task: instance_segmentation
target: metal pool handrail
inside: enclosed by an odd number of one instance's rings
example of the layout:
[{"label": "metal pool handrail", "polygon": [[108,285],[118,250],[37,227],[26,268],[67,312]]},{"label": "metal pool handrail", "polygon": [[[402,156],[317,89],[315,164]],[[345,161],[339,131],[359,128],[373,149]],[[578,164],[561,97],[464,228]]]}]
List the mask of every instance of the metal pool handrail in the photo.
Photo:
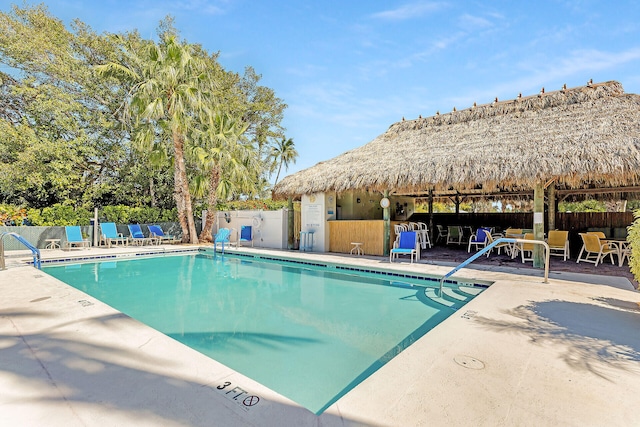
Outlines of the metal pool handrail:
[{"label": "metal pool handrail", "polygon": [[13,237],[29,249],[30,249],[33,254],[33,264],[35,268],[41,269],[41,255],[40,251],[20,235],[14,232],[5,232],[0,235],[0,270],[4,270],[6,268],[5,264],[4,243],[3,244],[4,237],[8,235]]},{"label": "metal pool handrail", "polygon": [[545,241],[525,239],[505,238],[499,238],[494,241],[460,264],[441,278],[439,289],[439,295],[442,296],[443,283],[448,278],[461,269],[465,267],[475,260],[495,247],[498,243],[525,243],[542,245],[545,249],[544,283],[548,283],[548,278],[550,254],[549,247]]}]

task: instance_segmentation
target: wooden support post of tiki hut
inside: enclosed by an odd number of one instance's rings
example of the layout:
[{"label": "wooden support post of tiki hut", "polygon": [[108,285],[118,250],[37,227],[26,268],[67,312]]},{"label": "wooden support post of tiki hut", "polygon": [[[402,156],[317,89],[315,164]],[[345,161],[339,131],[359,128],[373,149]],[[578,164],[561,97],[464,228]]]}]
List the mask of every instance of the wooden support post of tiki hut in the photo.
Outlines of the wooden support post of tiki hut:
[{"label": "wooden support post of tiki hut", "polygon": [[[544,183],[538,181],[534,188],[534,198],[533,231],[535,240],[544,240]],[[544,268],[544,249],[542,245],[534,245],[533,260],[533,266],[536,268]]]},{"label": "wooden support post of tiki hut", "polygon": [[287,238],[287,246],[289,250],[294,250],[294,214],[293,199],[290,195],[288,198],[287,212],[288,216],[287,221],[287,229],[288,233]]},{"label": "wooden support post of tiki hut", "polygon": [[[390,221],[390,207],[388,206],[383,208],[383,219],[384,223],[383,228],[383,252],[384,256],[389,256],[390,252],[390,232],[391,228]],[[388,199],[389,191],[385,190],[383,194],[383,197]]]},{"label": "wooden support post of tiki hut", "polygon": [[428,204],[429,222],[428,226],[429,232],[429,236],[430,242],[434,242],[434,237],[435,239],[433,228],[434,230],[433,215],[433,189],[430,189],[428,193]]},{"label": "wooden support post of tiki hut", "polygon": [[556,203],[555,182],[551,182],[548,187],[548,195],[547,199],[548,207],[548,230],[555,230]]}]

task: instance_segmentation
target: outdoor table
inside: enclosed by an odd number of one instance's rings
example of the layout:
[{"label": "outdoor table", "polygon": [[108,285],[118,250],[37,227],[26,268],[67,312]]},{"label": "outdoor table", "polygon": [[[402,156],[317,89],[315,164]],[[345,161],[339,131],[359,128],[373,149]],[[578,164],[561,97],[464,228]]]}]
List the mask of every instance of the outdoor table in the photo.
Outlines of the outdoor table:
[{"label": "outdoor table", "polygon": [[[511,257],[513,259],[515,259],[519,252],[520,248],[520,244],[513,242],[510,247]],[[510,233],[505,235],[506,238],[521,239],[525,238],[523,233],[519,234],[514,234]]]},{"label": "outdoor table", "polygon": [[356,254],[359,255],[365,255],[364,251],[362,248],[363,243],[361,242],[350,242],[352,243],[350,244],[355,246],[351,249],[350,254],[353,254],[355,250],[356,252]]},{"label": "outdoor table", "polygon": [[59,249],[60,247],[60,243],[61,239],[45,239],[46,242],[48,242],[45,247],[45,249]]},{"label": "outdoor table", "polygon": [[619,260],[619,266],[622,266],[624,259],[628,257],[629,244],[626,238],[607,238],[605,239],[600,239],[601,242],[606,244],[615,250],[618,256]]}]

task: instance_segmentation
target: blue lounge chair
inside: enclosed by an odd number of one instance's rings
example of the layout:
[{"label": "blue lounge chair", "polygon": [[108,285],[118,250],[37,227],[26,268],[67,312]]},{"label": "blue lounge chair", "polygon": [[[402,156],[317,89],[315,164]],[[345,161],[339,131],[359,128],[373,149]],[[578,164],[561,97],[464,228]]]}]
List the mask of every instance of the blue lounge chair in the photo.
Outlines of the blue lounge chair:
[{"label": "blue lounge chair", "polygon": [[182,241],[175,236],[165,234],[160,226],[156,225],[148,225],[149,233],[150,238],[155,239],[156,243],[159,244],[164,242],[173,244]]},{"label": "blue lounge chair", "polygon": [[69,249],[72,247],[85,247],[90,248],[90,242],[83,238],[80,226],[65,226],[66,241],[64,244],[65,248]]},{"label": "blue lounge chair", "polygon": [[415,257],[417,263],[419,249],[417,237],[417,233],[414,231],[405,231],[400,233],[398,241],[394,243],[394,248],[391,249],[390,254],[390,262],[393,262],[393,259],[398,257],[398,255],[410,255],[412,264]]},{"label": "blue lounge chair", "polygon": [[224,254],[224,247],[225,243],[230,245],[230,240],[231,230],[227,228],[221,228],[217,233],[214,239],[214,250],[217,249],[217,244],[221,244],[222,251]]},{"label": "blue lounge chair", "polygon": [[101,229],[100,244],[104,243],[110,248],[113,244],[118,245],[118,243],[125,246],[128,244],[128,239],[124,237],[122,233],[117,232],[116,224],[112,222],[105,223],[101,223],[100,226]]},{"label": "blue lounge chair", "polygon": [[130,224],[128,226],[130,233],[130,240],[133,244],[138,245],[143,245],[149,243],[149,244],[154,243],[155,239],[145,237],[143,233],[139,224]]},{"label": "blue lounge chair", "polygon": [[253,239],[252,226],[248,226],[245,225],[241,226],[241,230],[240,237],[237,244],[241,244],[243,242],[251,242],[251,246],[253,247]]}]

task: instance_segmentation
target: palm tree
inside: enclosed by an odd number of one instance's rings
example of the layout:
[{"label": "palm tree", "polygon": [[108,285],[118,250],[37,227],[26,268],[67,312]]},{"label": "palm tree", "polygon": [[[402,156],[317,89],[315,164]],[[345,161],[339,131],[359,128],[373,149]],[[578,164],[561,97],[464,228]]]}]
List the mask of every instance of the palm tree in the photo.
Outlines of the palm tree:
[{"label": "palm tree", "polygon": [[161,44],[149,41],[142,44],[141,48],[125,49],[123,61],[107,63],[97,68],[98,72],[105,76],[119,77],[131,85],[130,96],[125,105],[125,110],[133,120],[135,127],[135,140],[139,147],[157,151],[159,145],[164,146],[173,155],[174,175],[174,197],[183,234],[183,242],[198,243],[186,169],[184,151],[190,129],[197,125],[195,121],[206,105],[205,99],[201,89],[208,79],[206,64],[199,57],[192,55],[193,47],[187,44],[182,44],[177,41],[175,36],[169,33],[164,36]]},{"label": "palm tree", "polygon": [[[239,189],[240,191],[252,188],[251,171],[255,169],[254,161],[255,155],[250,144],[244,144],[241,140],[241,136],[247,130],[247,125],[220,111],[209,115],[209,121],[198,139],[198,146],[193,149],[193,157],[203,173],[200,176],[200,194],[204,193],[203,187],[207,186],[208,194],[207,201],[208,207],[205,221],[206,225],[202,230],[200,237],[201,241],[212,241],[212,229],[216,216],[216,207],[218,198],[228,198],[231,193]],[[204,176],[208,177],[208,186],[204,182]]]},{"label": "palm tree", "polygon": [[276,184],[278,181],[282,166],[288,166],[290,162],[295,163],[298,156],[298,154],[295,148],[294,142],[292,138],[287,139],[283,137],[271,151],[271,156],[273,160],[273,165],[278,164],[278,170],[274,184]]}]

